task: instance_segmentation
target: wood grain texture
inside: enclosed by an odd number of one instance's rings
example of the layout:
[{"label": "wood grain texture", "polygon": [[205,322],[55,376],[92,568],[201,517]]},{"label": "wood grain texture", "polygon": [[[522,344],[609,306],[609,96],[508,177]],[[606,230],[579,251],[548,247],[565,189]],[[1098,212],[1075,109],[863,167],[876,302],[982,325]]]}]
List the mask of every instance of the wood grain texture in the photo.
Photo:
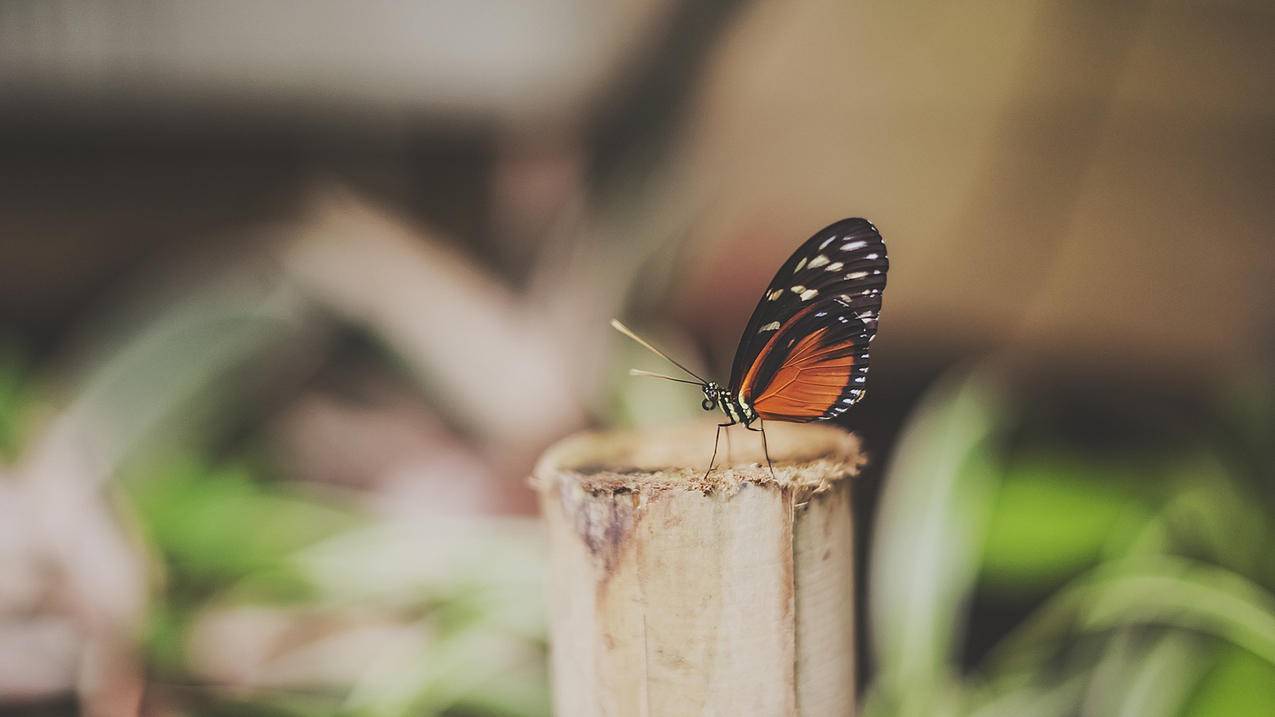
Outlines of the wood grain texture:
[{"label": "wood grain texture", "polygon": [[857,437],[826,425],[769,424],[766,428],[776,472],[773,478],[761,457],[760,435],[734,429],[727,458],[706,478],[702,475],[712,448],[713,424],[705,423],[660,430],[580,434],[548,450],[533,475],[550,539],[550,610],[555,713],[562,717],[696,715],[848,715],[854,710],[853,537],[849,480],[864,463]]}]

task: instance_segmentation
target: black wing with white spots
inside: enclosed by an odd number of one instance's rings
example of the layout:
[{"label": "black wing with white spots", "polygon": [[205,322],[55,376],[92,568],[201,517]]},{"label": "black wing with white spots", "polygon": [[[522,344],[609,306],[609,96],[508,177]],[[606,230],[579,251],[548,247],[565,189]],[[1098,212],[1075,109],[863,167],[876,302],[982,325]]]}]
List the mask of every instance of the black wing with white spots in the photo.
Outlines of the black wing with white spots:
[{"label": "black wing with white spots", "polygon": [[863,218],[838,221],[812,236],[782,266],[760,300],[740,340],[732,369],[730,390],[755,408],[764,419],[806,421],[836,417],[864,395],[870,343],[875,334],[889,264],[883,239],[874,226]]}]

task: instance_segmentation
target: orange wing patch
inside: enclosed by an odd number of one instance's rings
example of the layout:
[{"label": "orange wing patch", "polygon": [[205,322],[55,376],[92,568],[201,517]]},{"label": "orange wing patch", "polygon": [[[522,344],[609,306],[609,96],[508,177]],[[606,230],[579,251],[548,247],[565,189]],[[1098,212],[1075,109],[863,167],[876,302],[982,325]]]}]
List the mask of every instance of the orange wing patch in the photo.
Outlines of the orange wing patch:
[{"label": "orange wing patch", "polygon": [[855,347],[854,341],[850,340],[828,345],[821,345],[821,340],[828,328],[822,328],[805,336],[794,346],[783,364],[753,403],[753,407],[762,418],[775,420],[814,419],[825,415],[838,400],[850,381],[855,362],[854,354],[836,356]]},{"label": "orange wing patch", "polygon": [[[775,346],[780,337],[785,332],[782,326],[769,339],[753,361],[741,382],[739,392],[741,397],[748,399],[753,395],[752,384],[756,379],[758,371],[764,359]],[[790,325],[813,311],[814,306],[812,305],[801,310],[788,319],[787,325]]]}]

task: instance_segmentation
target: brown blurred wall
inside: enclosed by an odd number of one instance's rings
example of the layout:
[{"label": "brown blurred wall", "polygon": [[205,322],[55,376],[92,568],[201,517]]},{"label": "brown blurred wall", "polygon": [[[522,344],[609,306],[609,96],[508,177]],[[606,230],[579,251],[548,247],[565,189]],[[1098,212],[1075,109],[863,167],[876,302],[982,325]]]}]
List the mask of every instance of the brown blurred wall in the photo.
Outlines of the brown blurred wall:
[{"label": "brown blurred wall", "polygon": [[798,239],[837,215],[870,216],[887,236],[893,265],[879,349],[950,342],[976,351],[1012,347],[1048,362],[1095,366],[1111,365],[1197,377],[1202,373],[1254,369],[1267,357],[1275,315],[1275,208],[1269,198],[1275,179],[1275,7],[1260,2],[1020,3],[852,3],[809,0],[797,3],[762,2],[751,7],[716,58],[698,112],[693,145],[698,181],[712,186],[715,198],[697,227],[714,246],[706,252],[705,273],[715,273],[745,246],[760,257],[748,275],[706,280],[688,303],[730,293],[730,303],[751,308],[752,294]]}]

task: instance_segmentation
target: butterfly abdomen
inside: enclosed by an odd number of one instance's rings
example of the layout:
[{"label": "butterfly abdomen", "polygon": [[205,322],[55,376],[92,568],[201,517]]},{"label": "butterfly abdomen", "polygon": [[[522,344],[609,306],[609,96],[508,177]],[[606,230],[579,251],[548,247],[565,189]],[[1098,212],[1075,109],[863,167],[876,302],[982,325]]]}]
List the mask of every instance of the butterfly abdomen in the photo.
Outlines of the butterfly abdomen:
[{"label": "butterfly abdomen", "polygon": [[750,425],[757,419],[758,415],[748,402],[735,394],[728,393],[723,396],[721,403],[722,411],[730,421]]}]

